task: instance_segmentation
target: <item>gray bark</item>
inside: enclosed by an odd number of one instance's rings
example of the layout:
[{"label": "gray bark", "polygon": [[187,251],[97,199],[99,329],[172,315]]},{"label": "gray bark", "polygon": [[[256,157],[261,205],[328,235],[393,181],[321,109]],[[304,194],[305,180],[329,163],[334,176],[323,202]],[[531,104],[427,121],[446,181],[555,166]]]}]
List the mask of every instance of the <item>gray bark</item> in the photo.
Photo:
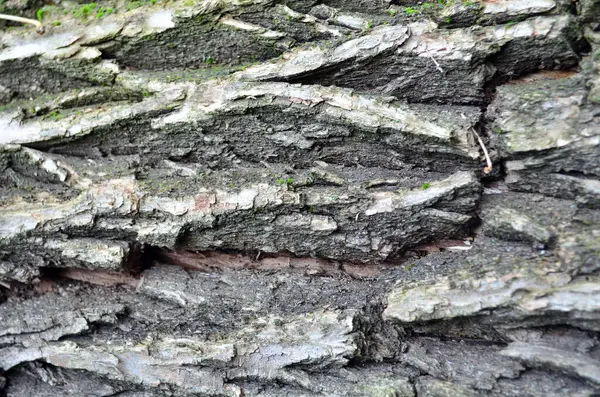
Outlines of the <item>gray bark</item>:
[{"label": "gray bark", "polygon": [[[592,396],[600,393],[600,20],[598,0],[582,0],[576,6],[553,0],[399,5],[394,1],[211,1],[129,4],[102,2],[91,8],[64,4],[46,9],[47,32],[41,37],[25,27],[0,28],[0,395],[17,396]],[[32,16],[32,3],[6,2],[2,11]]]}]

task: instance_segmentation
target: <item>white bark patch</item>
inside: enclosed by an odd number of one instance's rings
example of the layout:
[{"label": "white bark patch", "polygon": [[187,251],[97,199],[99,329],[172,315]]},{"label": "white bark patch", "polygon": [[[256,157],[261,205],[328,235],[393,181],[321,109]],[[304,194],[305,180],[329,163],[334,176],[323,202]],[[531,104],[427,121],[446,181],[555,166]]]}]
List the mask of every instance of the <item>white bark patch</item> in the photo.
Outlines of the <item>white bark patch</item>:
[{"label": "white bark patch", "polygon": [[146,21],[146,26],[151,29],[158,32],[175,27],[175,23],[173,19],[173,14],[171,10],[166,10],[151,14]]}]

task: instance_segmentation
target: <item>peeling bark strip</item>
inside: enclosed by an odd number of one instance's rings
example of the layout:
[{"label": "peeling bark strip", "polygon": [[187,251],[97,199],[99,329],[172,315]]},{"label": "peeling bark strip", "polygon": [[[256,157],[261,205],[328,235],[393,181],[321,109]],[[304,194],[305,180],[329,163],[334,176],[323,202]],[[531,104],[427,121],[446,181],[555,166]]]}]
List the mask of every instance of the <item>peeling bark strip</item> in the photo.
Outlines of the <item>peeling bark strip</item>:
[{"label": "peeling bark strip", "polygon": [[600,1],[581,0],[574,6],[558,0],[402,3],[379,0],[211,0],[125,3],[106,1],[80,5],[61,3],[37,12],[22,1],[3,2],[0,12],[43,19],[47,32],[40,37],[27,27],[0,25],[0,396],[246,397],[591,396],[600,394],[600,113]]},{"label": "peeling bark strip", "polygon": [[[219,189],[209,189],[208,180],[187,195],[181,191],[176,199],[161,194],[162,185],[149,186],[132,178],[125,178],[97,184],[89,180],[80,183],[90,186],[80,191],[74,199],[54,204],[39,203],[36,208],[22,203],[10,204],[1,209],[0,237],[3,246],[19,244],[28,246],[27,253],[17,252],[5,259],[15,261],[41,261],[53,266],[116,270],[122,269],[137,257],[137,243],[198,250],[221,248],[270,252],[287,251],[297,255],[316,255],[328,258],[360,262],[380,261],[397,254],[402,250],[438,237],[464,235],[477,201],[480,185],[471,173],[459,172],[441,181],[428,183],[427,189],[372,190],[362,186],[356,178],[365,176],[349,174],[342,186],[320,185],[309,175],[298,188],[279,182],[249,170],[240,175],[248,180],[259,178],[254,184],[239,187],[223,186]],[[71,238],[52,239],[47,237],[53,232],[73,230]],[[101,240],[91,236],[104,235],[116,229],[112,240]],[[45,255],[57,255],[60,261],[44,262]],[[256,227],[264,230],[259,236],[255,231]],[[158,182],[169,186],[172,181]],[[132,237],[135,242],[122,241]],[[116,216],[123,219],[115,223]]]},{"label": "peeling bark strip", "polygon": [[505,79],[505,74],[519,74],[533,71],[540,67],[571,66],[577,64],[577,55],[574,49],[582,46],[581,34],[572,28],[576,21],[568,15],[534,18],[518,23],[474,29],[468,28],[449,31],[432,28],[431,24],[423,22],[410,23],[408,29],[404,26],[384,26],[375,28],[366,36],[345,42],[333,50],[327,46],[296,50],[286,59],[252,67],[236,74],[240,79],[282,81],[350,87],[365,92],[381,93],[407,99],[412,102],[479,104],[484,100],[483,92],[485,83],[497,73],[499,78]]}]

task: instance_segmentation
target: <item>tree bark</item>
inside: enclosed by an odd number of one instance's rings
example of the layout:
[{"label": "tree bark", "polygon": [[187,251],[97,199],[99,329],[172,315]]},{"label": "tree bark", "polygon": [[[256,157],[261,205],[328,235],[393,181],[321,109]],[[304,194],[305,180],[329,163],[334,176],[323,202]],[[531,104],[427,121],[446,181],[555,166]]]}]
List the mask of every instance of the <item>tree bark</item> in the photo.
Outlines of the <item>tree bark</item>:
[{"label": "tree bark", "polygon": [[[3,27],[0,35],[0,396],[350,396],[593,396],[600,392],[600,2],[592,0],[572,4],[553,0],[398,5],[393,1],[176,1],[170,2],[63,4],[43,9],[46,34],[38,35],[28,27]],[[8,1],[0,11],[29,15],[34,4]]]}]

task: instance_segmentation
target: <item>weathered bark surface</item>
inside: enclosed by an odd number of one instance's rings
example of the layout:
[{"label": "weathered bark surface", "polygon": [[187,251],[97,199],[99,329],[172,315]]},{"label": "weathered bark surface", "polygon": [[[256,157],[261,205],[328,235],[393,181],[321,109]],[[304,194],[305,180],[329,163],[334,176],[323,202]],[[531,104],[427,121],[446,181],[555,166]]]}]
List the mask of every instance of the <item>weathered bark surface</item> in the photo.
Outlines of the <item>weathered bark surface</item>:
[{"label": "weathered bark surface", "polygon": [[[202,1],[99,3],[92,8],[66,4],[45,8],[46,34],[13,25],[0,31],[0,395],[12,396],[592,396],[600,393],[600,5],[597,0],[572,3],[550,0],[429,3],[402,6],[386,0],[330,1]],[[35,15],[34,2],[8,1],[0,9],[13,14]]]}]

